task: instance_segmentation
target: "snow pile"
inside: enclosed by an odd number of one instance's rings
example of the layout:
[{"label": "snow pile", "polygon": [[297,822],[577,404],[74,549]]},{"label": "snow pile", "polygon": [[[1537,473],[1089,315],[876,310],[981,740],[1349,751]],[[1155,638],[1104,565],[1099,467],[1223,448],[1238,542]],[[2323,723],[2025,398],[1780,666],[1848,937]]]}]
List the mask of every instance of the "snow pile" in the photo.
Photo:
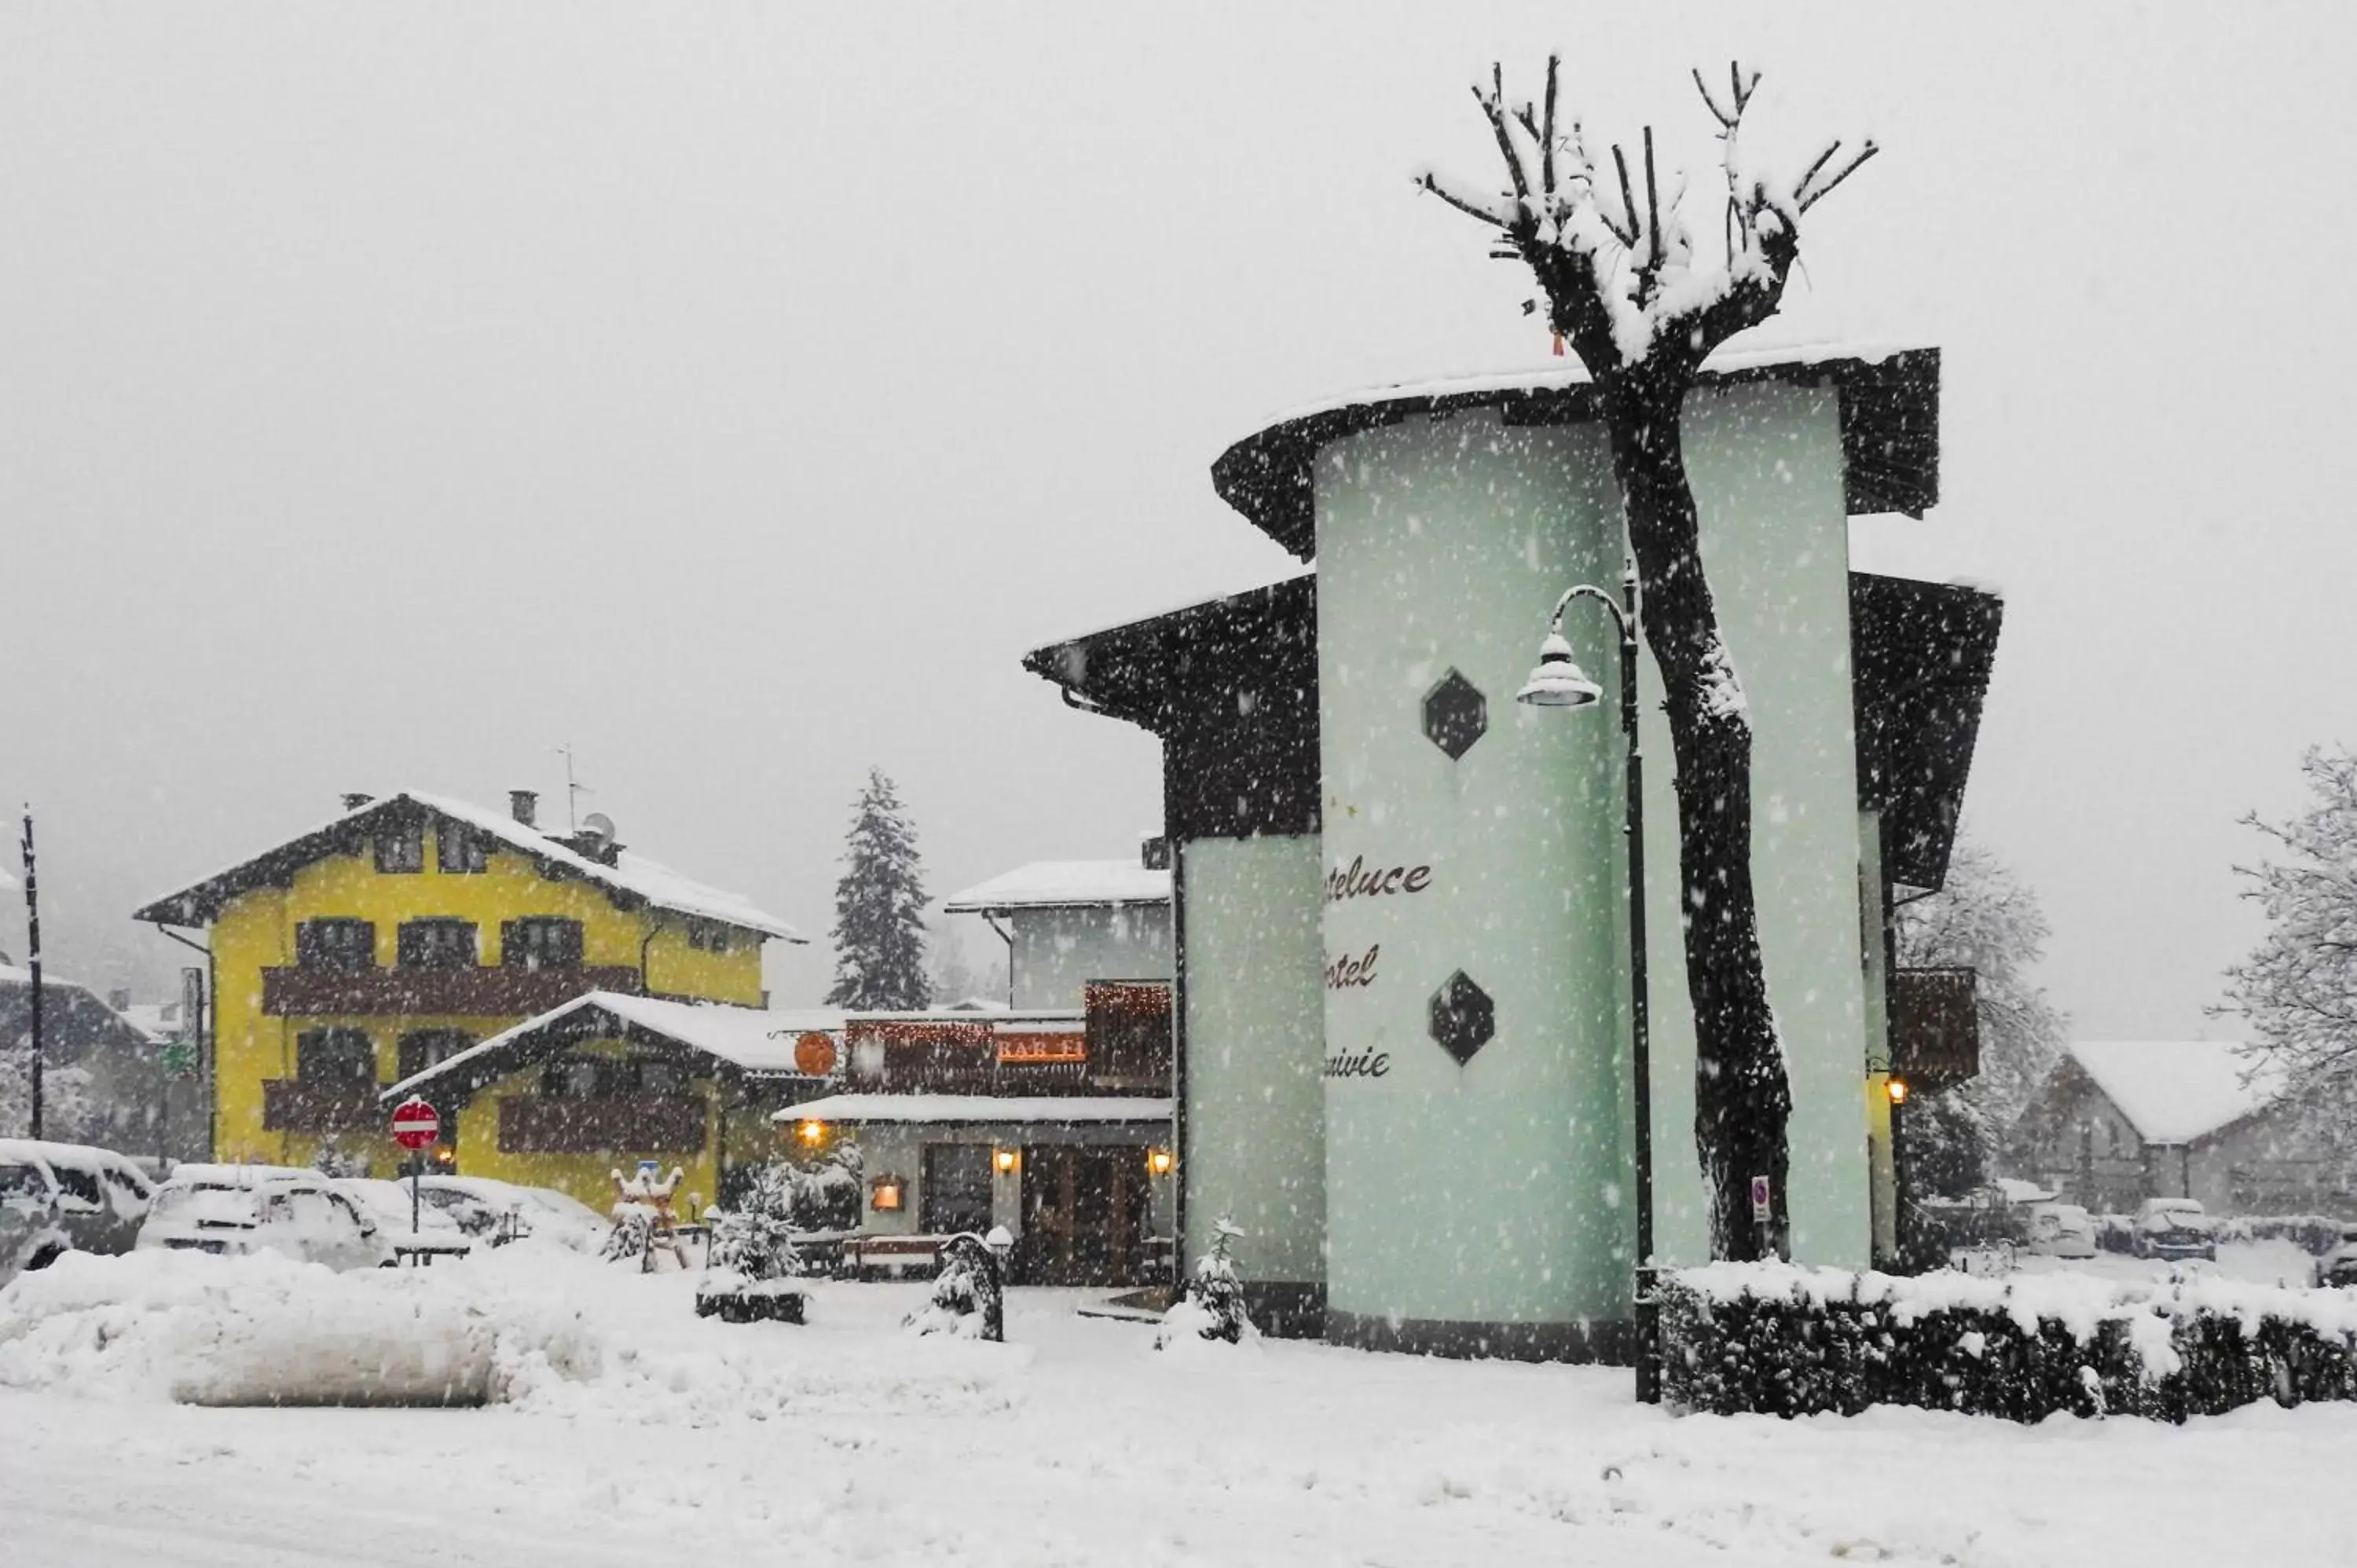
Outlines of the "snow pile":
[{"label": "snow pile", "polygon": [[336,1272],[268,1252],[231,1259],[174,1251],[146,1251],[116,1258],[71,1252],[47,1270],[20,1276],[0,1294],[0,1386],[58,1389],[101,1398],[167,1398],[205,1404],[472,1404],[506,1399],[516,1380],[596,1375],[600,1348],[576,1314],[511,1292],[487,1291],[464,1269]]},{"label": "snow pile", "polygon": [[721,1325],[694,1316],[696,1273],[621,1273],[565,1248],[527,1240],[428,1269],[335,1272],[269,1253],[230,1258],[155,1250],[113,1258],[76,1252],[0,1290],[0,1388],[38,1389],[104,1400],[171,1400],[198,1404],[502,1404],[534,1412],[630,1422],[689,1423],[847,1412],[968,1413],[1006,1411],[1030,1353],[1004,1347]]}]

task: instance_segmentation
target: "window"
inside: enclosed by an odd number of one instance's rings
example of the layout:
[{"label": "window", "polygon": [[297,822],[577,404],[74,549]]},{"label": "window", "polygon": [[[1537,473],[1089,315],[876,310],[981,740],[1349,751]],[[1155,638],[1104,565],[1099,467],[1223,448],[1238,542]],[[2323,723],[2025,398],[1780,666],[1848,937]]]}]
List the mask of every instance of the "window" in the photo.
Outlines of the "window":
[{"label": "window", "polygon": [[328,1193],[326,1197],[331,1208],[345,1226],[357,1230],[364,1237],[373,1232],[376,1228],[372,1222],[361,1215],[350,1199],[339,1193]]},{"label": "window", "polygon": [[92,1208],[98,1208],[103,1201],[95,1172],[52,1159],[51,1167],[59,1187],[65,1194]]},{"label": "window", "polygon": [[441,1029],[416,1031],[402,1035],[397,1046],[397,1080],[405,1080],[466,1049],[475,1043],[473,1037],[463,1031]]},{"label": "window", "polygon": [[371,921],[339,918],[306,920],[296,925],[296,948],[297,967],[307,970],[362,970],[375,966],[375,928]]},{"label": "window", "polygon": [[635,1064],[638,1089],[640,1093],[656,1096],[673,1096],[683,1091],[683,1081],[678,1069],[670,1063],[643,1061]]},{"label": "window", "polygon": [[531,970],[579,968],[583,960],[583,929],[580,921],[551,917],[533,917],[502,922],[500,965]]},{"label": "window", "polygon": [[923,1147],[920,1224],[926,1233],[986,1232],[992,1225],[992,1147],[985,1144],[934,1144]]},{"label": "window", "polygon": [[309,1085],[374,1084],[376,1077],[374,1048],[366,1031],[350,1028],[328,1028],[304,1032],[296,1037],[296,1079]]},{"label": "window", "polygon": [[398,959],[403,968],[447,969],[473,967],[477,961],[476,951],[477,929],[472,923],[462,919],[436,918],[404,921],[398,932]]},{"label": "window", "polygon": [[486,848],[483,835],[467,825],[445,820],[437,826],[437,868],[443,874],[472,874],[486,870]]},{"label": "window", "polygon": [[695,950],[724,953],[730,951],[730,928],[718,922],[690,918],[687,929],[689,945]]},{"label": "window", "polygon": [[407,874],[422,872],[423,866],[423,835],[421,823],[388,827],[379,833],[374,842],[376,870],[382,874]]},{"label": "window", "polygon": [[549,1063],[543,1069],[541,1092],[544,1097],[565,1099],[588,1099],[600,1097],[602,1089],[607,1088],[599,1061],[589,1058],[573,1058]]}]

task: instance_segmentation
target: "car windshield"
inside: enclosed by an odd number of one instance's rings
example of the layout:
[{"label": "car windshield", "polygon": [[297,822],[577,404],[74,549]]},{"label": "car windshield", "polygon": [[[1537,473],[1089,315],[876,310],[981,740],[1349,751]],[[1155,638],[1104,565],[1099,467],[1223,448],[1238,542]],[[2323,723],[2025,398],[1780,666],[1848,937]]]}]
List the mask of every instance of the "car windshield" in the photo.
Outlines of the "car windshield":
[{"label": "car windshield", "polygon": [[48,1188],[38,1171],[32,1166],[21,1164],[0,1164],[0,1201],[14,1199],[46,1199]]},{"label": "car windshield", "polygon": [[178,1224],[252,1226],[255,1221],[256,1195],[253,1189],[207,1184],[167,1187],[158,1194],[153,1211],[156,1216]]}]

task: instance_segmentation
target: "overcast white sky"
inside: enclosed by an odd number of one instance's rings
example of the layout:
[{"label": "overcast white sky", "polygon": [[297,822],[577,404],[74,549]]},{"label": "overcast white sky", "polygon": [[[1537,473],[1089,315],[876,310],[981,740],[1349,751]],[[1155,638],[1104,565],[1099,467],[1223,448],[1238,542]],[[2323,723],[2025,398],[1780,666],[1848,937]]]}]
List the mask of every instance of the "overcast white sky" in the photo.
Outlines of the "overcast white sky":
[{"label": "overcast white sky", "polygon": [[179,951],[124,919],[132,906],[331,813],[340,789],[437,789],[498,805],[510,786],[557,790],[565,741],[627,841],[796,920],[822,942],[771,966],[782,999],[816,995],[846,806],[871,762],[900,780],[941,894],[1030,858],[1124,854],[1159,818],[1156,746],[1138,731],[1071,714],[1017,661],[1028,648],[1294,569],[1211,492],[1207,465],[1278,409],[1382,381],[1546,363],[1525,280],[1406,177],[1426,159],[1486,176],[1491,152],[1464,84],[1493,57],[1531,80],[1553,45],[1591,128],[1630,135],[1647,116],[1697,166],[1713,148],[1684,70],[1740,55],[1767,70],[1756,147],[1868,129],[1887,149],[1804,229],[1805,283],[1760,341],[1911,339],[1945,348],[1943,503],[1924,521],[1861,525],[1873,563],[1999,582],[2010,607],[1970,796],[1978,831],[2041,892],[2056,929],[2045,977],[2084,1036],[2190,1035],[2255,928],[2229,868],[2255,847],[2235,815],[2295,806],[2303,746],[2354,739],[2348,366],[2357,338],[2346,176],[2352,22],[2347,7],[2008,6],[1352,5],[1292,8],[620,6],[6,5],[0,25],[0,800],[37,803],[53,962],[93,981],[167,976]]}]

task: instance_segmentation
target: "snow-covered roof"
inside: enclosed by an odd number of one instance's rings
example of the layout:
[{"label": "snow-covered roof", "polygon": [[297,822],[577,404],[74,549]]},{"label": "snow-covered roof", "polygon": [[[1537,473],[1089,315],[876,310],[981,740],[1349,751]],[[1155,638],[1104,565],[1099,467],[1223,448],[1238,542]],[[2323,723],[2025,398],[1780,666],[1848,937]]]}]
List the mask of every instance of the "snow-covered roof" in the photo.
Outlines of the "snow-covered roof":
[{"label": "snow-covered roof", "polygon": [[1020,908],[1168,904],[1171,896],[1171,877],[1168,869],[1146,869],[1135,859],[1033,862],[956,894],[944,902],[944,912],[955,913]]},{"label": "snow-covered roof", "polygon": [[2244,1056],[2240,1041],[2075,1041],[2069,1047],[2071,1057],[2122,1113],[2145,1143],[2169,1145],[2193,1143],[2266,1107],[2281,1096],[2285,1087],[2280,1069]]},{"label": "snow-covered roof", "polygon": [[815,1009],[776,1011],[714,1003],[689,1003],[594,990],[493,1036],[380,1092],[380,1101],[392,1102],[439,1081],[479,1082],[514,1069],[506,1060],[523,1043],[582,1015],[601,1014],[618,1026],[641,1029],[754,1074],[804,1077],[794,1062],[795,1044],[802,1033],[841,1031],[845,1015],[838,1010]]},{"label": "snow-covered roof", "polygon": [[1055,1097],[1009,1097],[920,1093],[850,1093],[813,1100],[776,1112],[774,1122],[1083,1123],[1167,1122],[1173,1115],[1173,1101],[1168,1098],[1110,1096]]},{"label": "snow-covered roof", "polygon": [[409,803],[467,825],[545,865],[554,866],[613,893],[640,899],[658,908],[705,918],[796,943],[807,941],[792,926],[757,908],[740,896],[694,881],[643,855],[622,850],[611,866],[584,854],[561,839],[504,813],[447,797],[408,790],[366,803],[259,855],[228,868],[135,911],[134,918],[170,924],[201,924],[221,903],[289,866],[345,851],[362,821]]}]

